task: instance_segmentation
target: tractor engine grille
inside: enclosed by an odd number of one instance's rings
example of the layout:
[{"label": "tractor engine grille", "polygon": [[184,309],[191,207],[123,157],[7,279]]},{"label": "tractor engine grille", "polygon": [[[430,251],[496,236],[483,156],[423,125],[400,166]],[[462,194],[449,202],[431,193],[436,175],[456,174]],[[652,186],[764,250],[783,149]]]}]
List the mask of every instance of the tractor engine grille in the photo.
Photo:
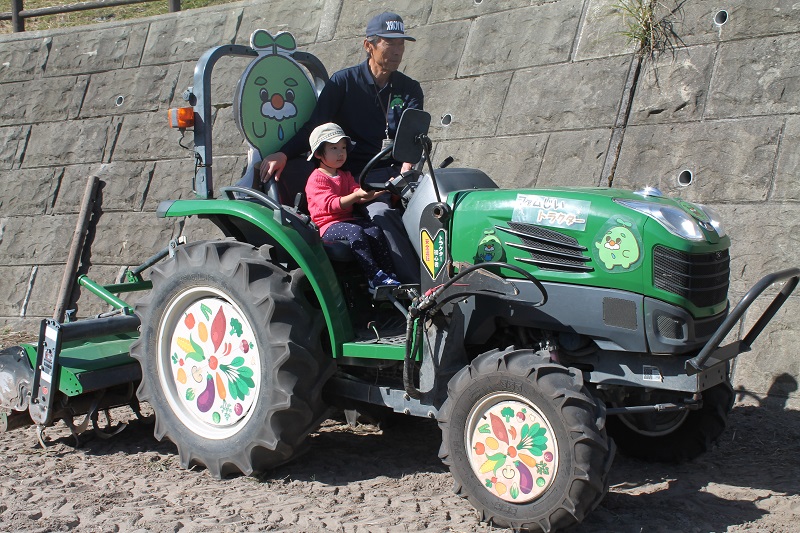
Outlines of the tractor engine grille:
[{"label": "tractor engine grille", "polygon": [[530,224],[508,221],[508,227],[495,226],[497,230],[516,236],[523,242],[519,243],[505,242],[506,246],[518,249],[529,253],[529,257],[515,257],[517,261],[533,264],[543,269],[572,272],[589,272],[594,269],[587,265],[591,258],[584,255],[587,250],[584,246],[580,245],[576,239],[558,232]]},{"label": "tractor engine grille", "polygon": [[655,246],[653,256],[653,278],[655,287],[686,298],[698,307],[706,307],[726,302],[729,284],[730,262],[728,250],[699,254],[691,254],[671,249],[661,246]]}]

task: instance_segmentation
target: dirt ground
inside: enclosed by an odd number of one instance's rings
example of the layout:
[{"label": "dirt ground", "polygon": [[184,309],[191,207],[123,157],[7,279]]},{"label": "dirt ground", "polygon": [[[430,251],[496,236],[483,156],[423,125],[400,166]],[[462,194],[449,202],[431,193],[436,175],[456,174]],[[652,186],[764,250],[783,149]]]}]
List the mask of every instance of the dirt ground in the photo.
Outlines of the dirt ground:
[{"label": "dirt ground", "polygon": [[[42,450],[31,426],[0,434],[0,531],[176,532],[215,531],[370,532],[419,531],[442,532],[504,532],[481,523],[469,503],[453,494],[451,477],[437,456],[441,435],[434,421],[410,419],[384,432],[368,424],[354,429],[334,418],[325,422],[319,432],[311,435],[308,453],[290,463],[256,477],[236,477],[220,481],[211,478],[204,469],[181,470],[173,444],[154,440],[151,420],[137,421],[127,407],[112,411],[113,420],[130,422],[122,432],[106,440],[89,434],[78,448],[63,422],[47,431],[48,447]],[[610,476],[611,489],[602,503],[582,524],[571,529],[571,533],[628,532],[800,532],[800,411],[761,407],[757,398],[739,393],[726,430],[715,449],[698,460],[675,466],[646,463],[617,455]],[[18,343],[25,337],[7,332],[0,336],[0,347]]]}]

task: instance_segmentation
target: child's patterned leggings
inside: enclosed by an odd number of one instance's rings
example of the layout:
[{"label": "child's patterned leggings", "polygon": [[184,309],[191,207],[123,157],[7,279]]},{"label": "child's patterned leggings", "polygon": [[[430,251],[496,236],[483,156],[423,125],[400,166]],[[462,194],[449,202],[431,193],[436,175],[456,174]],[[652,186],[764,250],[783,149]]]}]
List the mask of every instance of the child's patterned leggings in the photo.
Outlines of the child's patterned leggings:
[{"label": "child's patterned leggings", "polygon": [[388,243],[381,229],[369,220],[359,218],[348,221],[335,223],[328,227],[323,236],[324,240],[348,240],[352,250],[361,268],[370,281],[380,269],[388,274],[393,272],[393,268]]}]

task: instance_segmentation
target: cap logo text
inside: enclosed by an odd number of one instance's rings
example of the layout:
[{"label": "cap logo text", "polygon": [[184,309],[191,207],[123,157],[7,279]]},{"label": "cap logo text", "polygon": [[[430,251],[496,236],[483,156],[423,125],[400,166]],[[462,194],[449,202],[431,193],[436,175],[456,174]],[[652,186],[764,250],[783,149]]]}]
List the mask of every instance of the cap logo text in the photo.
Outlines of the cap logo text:
[{"label": "cap logo text", "polygon": [[404,25],[402,22],[398,21],[386,21],[387,31],[397,32],[404,33]]}]

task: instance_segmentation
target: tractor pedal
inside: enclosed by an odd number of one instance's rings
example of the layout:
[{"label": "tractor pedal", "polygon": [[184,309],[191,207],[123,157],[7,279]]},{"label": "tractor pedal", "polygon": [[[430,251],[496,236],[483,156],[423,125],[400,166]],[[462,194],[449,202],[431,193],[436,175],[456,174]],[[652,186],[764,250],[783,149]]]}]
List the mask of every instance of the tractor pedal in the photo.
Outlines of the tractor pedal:
[{"label": "tractor pedal", "polygon": [[368,289],[374,301],[385,301],[390,300],[390,295],[397,299],[411,299],[410,292],[412,290],[419,291],[419,284],[402,284],[400,285],[381,285]]}]

